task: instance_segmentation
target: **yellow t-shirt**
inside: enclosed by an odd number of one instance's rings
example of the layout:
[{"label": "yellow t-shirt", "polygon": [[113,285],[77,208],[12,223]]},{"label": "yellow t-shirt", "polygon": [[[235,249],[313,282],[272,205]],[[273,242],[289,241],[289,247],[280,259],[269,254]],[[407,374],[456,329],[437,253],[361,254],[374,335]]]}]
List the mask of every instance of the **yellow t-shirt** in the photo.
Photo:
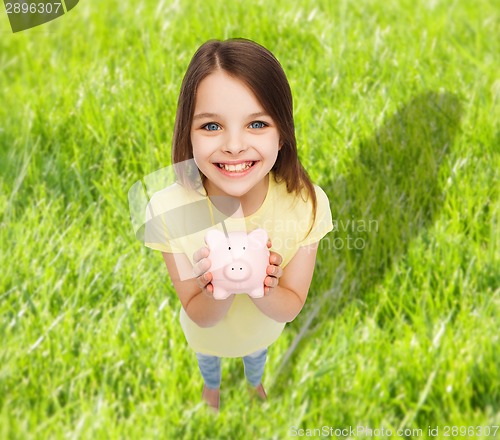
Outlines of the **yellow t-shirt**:
[{"label": "yellow t-shirt", "polygon": [[[315,185],[317,204],[316,220],[309,233],[313,216],[311,201],[287,192],[286,182],[276,182],[271,171],[267,195],[261,207],[252,215],[239,218],[228,217],[223,221],[228,232],[242,230],[249,232],[257,228],[262,228],[266,230],[272,243],[271,250],[280,254],[283,259],[281,267],[285,268],[300,247],[315,243],[325,236],[333,227],[328,198],[321,188]],[[223,230],[220,219],[224,218],[209,201],[203,188],[199,191],[189,190],[176,183],[154,194],[149,203],[146,215],[146,226],[145,245],[162,252],[185,253],[193,265],[193,253],[205,244],[204,237],[208,229],[215,228]],[[247,355],[270,345],[279,337],[286,323],[277,322],[263,314],[246,294],[236,294],[233,302],[225,317],[214,326],[207,328],[200,327],[190,319],[181,306],[180,322],[189,345],[196,352],[223,357],[239,357]]]}]

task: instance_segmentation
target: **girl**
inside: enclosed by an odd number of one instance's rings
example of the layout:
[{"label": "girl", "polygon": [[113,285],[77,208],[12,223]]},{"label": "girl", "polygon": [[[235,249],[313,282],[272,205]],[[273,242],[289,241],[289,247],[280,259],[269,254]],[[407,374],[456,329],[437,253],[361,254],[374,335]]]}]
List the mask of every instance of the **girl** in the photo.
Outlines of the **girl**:
[{"label": "girl", "polygon": [[[202,397],[211,407],[218,410],[221,375],[221,357],[243,357],[246,378],[260,398],[267,398],[262,381],[268,346],[278,338],[286,323],[294,319],[304,305],[313,274],[319,240],[333,228],[328,199],[323,191],[312,183],[298,159],[294,128],[291,90],[281,65],[268,50],[254,42],[244,39],[232,39],[224,41],[209,40],[199,48],[190,63],[181,86],[173,138],[172,164],[194,161],[202,186],[197,192],[184,181],[154,195],[149,206],[150,212],[164,212],[183,199],[193,203],[203,199],[210,207],[210,213],[222,207],[216,200],[231,198],[239,202],[241,217],[234,215],[223,223],[228,230],[264,228],[269,236],[270,259],[264,284],[265,295],[261,298],[252,298],[244,294],[232,295],[224,300],[214,300],[209,250],[203,241],[205,231],[185,235],[179,239],[148,241],[145,245],[161,250],[172,282],[182,305],[180,321],[188,343],[195,352],[204,381]],[[181,276],[182,269],[188,267],[193,275],[190,280]]]}]

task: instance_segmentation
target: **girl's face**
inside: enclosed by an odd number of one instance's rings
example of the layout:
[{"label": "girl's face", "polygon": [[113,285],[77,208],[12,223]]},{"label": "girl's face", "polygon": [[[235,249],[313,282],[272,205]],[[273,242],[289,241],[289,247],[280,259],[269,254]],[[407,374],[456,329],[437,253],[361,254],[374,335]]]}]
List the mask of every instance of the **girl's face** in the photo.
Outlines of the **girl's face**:
[{"label": "girl's face", "polygon": [[279,135],[277,126],[261,105],[251,90],[240,80],[230,76],[221,69],[208,76],[200,82],[197,93],[193,121],[191,128],[191,138],[194,159],[199,169],[208,178],[205,186],[209,195],[227,195],[240,198],[244,196],[261,198],[265,196],[267,189],[266,177],[276,161],[280,145]]}]

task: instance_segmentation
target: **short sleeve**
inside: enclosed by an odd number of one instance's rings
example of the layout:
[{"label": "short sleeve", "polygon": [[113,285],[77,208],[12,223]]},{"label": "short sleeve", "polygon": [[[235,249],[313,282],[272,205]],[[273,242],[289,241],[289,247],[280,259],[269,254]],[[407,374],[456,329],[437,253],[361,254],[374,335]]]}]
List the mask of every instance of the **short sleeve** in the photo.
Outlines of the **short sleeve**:
[{"label": "short sleeve", "polygon": [[145,216],[146,218],[144,234],[144,245],[154,250],[170,253],[182,253],[182,251],[175,246],[172,240],[169,239],[169,233],[165,213],[160,213],[158,207],[155,207],[153,199],[147,205]]},{"label": "short sleeve", "polygon": [[314,184],[317,202],[317,207],[315,220],[310,232],[299,244],[301,246],[306,246],[318,242],[329,232],[333,230],[332,217],[328,198],[324,191],[318,186]]}]

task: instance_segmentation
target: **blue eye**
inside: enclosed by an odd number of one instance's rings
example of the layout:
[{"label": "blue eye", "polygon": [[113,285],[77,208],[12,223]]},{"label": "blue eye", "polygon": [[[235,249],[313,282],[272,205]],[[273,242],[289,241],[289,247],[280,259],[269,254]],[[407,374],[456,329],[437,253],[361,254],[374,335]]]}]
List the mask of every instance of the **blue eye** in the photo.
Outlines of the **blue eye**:
[{"label": "blue eye", "polygon": [[263,128],[267,126],[267,124],[261,121],[255,121],[250,124],[250,127],[256,129]]},{"label": "blue eye", "polygon": [[202,128],[203,128],[208,131],[217,131],[219,129],[219,125],[215,123],[207,123],[209,124],[205,124]]}]

